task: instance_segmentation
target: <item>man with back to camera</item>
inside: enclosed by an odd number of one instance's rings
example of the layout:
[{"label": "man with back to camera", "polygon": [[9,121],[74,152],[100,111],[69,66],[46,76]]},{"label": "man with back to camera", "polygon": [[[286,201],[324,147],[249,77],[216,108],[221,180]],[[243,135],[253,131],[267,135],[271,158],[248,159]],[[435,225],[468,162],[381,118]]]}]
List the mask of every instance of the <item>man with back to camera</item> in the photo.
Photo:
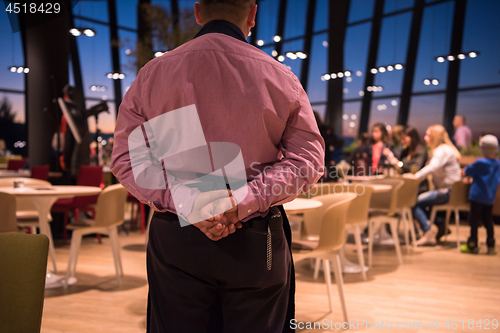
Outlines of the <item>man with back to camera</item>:
[{"label": "man with back to camera", "polygon": [[[282,204],[292,200],[302,191],[306,191],[321,177],[324,157],[324,143],[319,133],[309,101],[298,79],[283,65],[245,41],[254,25],[257,8],[254,0],[202,0],[195,4],[195,17],[202,28],[193,40],[151,61],[142,68],[121,104],[116,127],[111,169],[120,182],[135,196],[155,209],[148,246],[147,263],[149,289],[148,312],[148,332],[239,332],[271,333],[291,331],[289,320],[293,318],[293,307],[287,312],[289,301],[293,304],[293,266],[289,249],[290,230]],[[244,182],[237,187],[232,175],[238,175],[238,157],[242,162]],[[218,320],[222,322],[223,328],[214,328]]]}]

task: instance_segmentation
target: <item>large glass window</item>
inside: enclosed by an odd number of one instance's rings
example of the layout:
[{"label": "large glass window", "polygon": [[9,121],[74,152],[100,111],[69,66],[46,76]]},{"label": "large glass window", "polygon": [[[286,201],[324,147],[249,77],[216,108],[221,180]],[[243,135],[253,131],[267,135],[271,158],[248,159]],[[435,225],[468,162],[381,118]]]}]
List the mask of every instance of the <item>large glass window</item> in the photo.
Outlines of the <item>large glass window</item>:
[{"label": "large glass window", "polygon": [[467,4],[462,51],[469,56],[471,51],[478,52],[478,56],[474,58],[467,56],[461,63],[459,87],[481,86],[500,83],[500,1],[488,0],[490,1],[468,1]]},{"label": "large glass window", "polygon": [[118,26],[131,28],[133,29],[137,29],[137,12],[138,0],[129,0],[125,1],[116,1],[117,15],[117,22]]},{"label": "large glass window", "polygon": [[136,60],[138,59],[131,53],[131,49],[136,49],[137,33],[121,30],[119,30],[120,42],[120,52],[121,72],[125,75],[125,79],[121,80],[122,86],[122,94],[125,95],[127,88],[132,84],[135,79],[137,71]]},{"label": "large glass window", "polygon": [[284,43],[283,45],[282,54],[285,55],[285,60],[283,63],[292,70],[295,75],[300,79],[302,63],[304,61],[300,58],[292,59],[296,57],[291,54],[292,58],[286,55],[289,52],[295,54],[300,51],[303,51],[303,39],[293,41]]},{"label": "large glass window", "polygon": [[11,72],[10,67],[13,66],[17,67],[25,65],[20,32],[14,33],[13,34],[9,20],[7,16],[7,12],[3,11],[0,14],[0,42],[2,46],[2,52],[0,52],[0,62],[2,66],[0,69],[0,88],[24,91],[24,84],[25,74],[23,73]]},{"label": "large glass window", "polygon": [[350,23],[362,20],[371,18],[373,15],[375,0],[351,0],[350,5],[348,21]]},{"label": "large glass window", "polygon": [[377,62],[377,66],[378,72],[375,76],[375,85],[384,87],[382,91],[375,94],[379,95],[393,95],[401,93],[402,83],[404,73],[404,69],[396,65],[405,63],[409,38],[410,26],[412,17],[412,13],[409,12],[398,15],[388,17],[383,19],[378,53]]},{"label": "large glass window", "polygon": [[427,128],[432,125],[437,124],[443,124],[443,115],[445,99],[445,94],[430,94],[432,95],[413,96],[411,102],[408,125],[416,128],[421,136],[423,137]]},{"label": "large glass window", "polygon": [[[107,1],[78,1],[78,3],[74,6],[73,10],[73,14],[77,16],[82,16],[105,22],[109,22],[108,10],[108,6]],[[77,26],[80,27],[85,27],[83,26]],[[117,1],[118,3],[121,1]]]},{"label": "large glass window", "polygon": [[[448,68],[448,61],[439,62],[435,59],[440,56],[447,57],[449,54],[451,39],[454,4],[453,0],[442,3],[425,7],[423,19],[414,80],[414,84],[413,88],[415,92],[443,90],[446,89]],[[435,85],[431,82],[436,78]]]},{"label": "large glass window", "polygon": [[362,102],[344,102],[343,123],[343,136],[348,137],[357,137],[359,127],[359,123],[360,113]]},{"label": "large glass window", "polygon": [[313,30],[316,31],[314,32],[323,30],[328,29],[328,25],[329,5],[329,0],[317,0],[316,7],[316,12],[315,17],[314,26]]},{"label": "large glass window", "polygon": [[360,98],[364,92],[365,71],[368,55],[368,49],[370,37],[371,23],[368,23],[352,26],[347,28],[344,55],[344,62],[345,70],[351,72],[351,77],[344,77],[344,89],[344,99]]},{"label": "large glass window", "polygon": [[[84,25],[95,30],[97,34],[93,37],[79,36],[77,38],[84,91],[85,97],[102,98],[113,98],[114,91],[113,86],[113,80],[105,76],[112,71],[110,41],[109,26],[76,19],[75,23],[82,26]],[[93,86],[104,86],[106,91],[94,90],[90,89]]]},{"label": "large glass window", "polygon": [[414,0],[385,0],[384,7],[384,14],[386,14],[390,13],[409,8],[413,7],[414,3]]},{"label": "large glass window", "polygon": [[393,99],[395,98],[387,99],[386,98],[380,99],[372,99],[370,114],[369,129],[376,123],[383,123],[392,127],[392,126],[396,125],[398,110],[399,99]]},{"label": "large glass window", "polygon": [[312,41],[311,55],[307,90],[310,101],[315,102],[326,102],[327,98],[327,81],[324,81],[320,78],[327,73],[328,67],[327,56],[328,52],[328,48],[324,46],[323,42],[327,40],[327,33],[314,35]]},{"label": "large glass window", "polygon": [[279,1],[275,0],[262,0],[258,2],[258,6],[256,23],[257,27],[257,40],[263,40],[266,44],[270,43],[274,43],[273,39],[276,34],[277,30],[277,22],[279,5]]},{"label": "large glass window", "polygon": [[481,134],[486,133],[490,133],[500,137],[500,111],[499,107],[500,103],[500,89],[487,89],[483,90],[479,90],[459,92],[457,103],[457,114],[466,116],[467,125],[472,129],[474,139],[478,139]]},{"label": "large glass window", "polygon": [[[109,108],[109,113],[103,112],[98,115],[98,125],[97,123],[98,128],[101,133],[110,134],[114,132],[116,119],[116,106],[114,102],[107,101],[107,104]],[[89,130],[92,134],[96,132],[96,128],[95,117],[89,117],[88,120]],[[86,100],[86,107],[88,108],[99,103],[99,101],[91,100]]]},{"label": "large glass window", "polygon": [[284,34],[285,39],[287,39],[299,36],[303,36],[305,33],[307,10],[308,1],[303,0],[301,1],[288,1],[287,5],[285,23],[285,30]]}]

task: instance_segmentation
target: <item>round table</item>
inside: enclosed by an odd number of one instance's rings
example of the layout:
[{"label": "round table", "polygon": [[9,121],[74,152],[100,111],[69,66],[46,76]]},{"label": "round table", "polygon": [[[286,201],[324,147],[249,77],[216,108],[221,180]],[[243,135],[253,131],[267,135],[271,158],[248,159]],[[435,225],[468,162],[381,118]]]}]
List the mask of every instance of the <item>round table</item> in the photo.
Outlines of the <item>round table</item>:
[{"label": "round table", "polygon": [[319,201],[312,199],[297,198],[292,201],[284,204],[283,206],[286,212],[292,214],[298,214],[317,209],[323,205],[323,203]]},{"label": "round table", "polygon": [[[100,187],[84,186],[50,186],[42,188],[36,187],[26,187],[22,188],[0,187],[0,192],[8,193],[15,196],[17,200],[29,200],[36,208],[38,213],[40,233],[47,235],[51,241],[49,244],[49,252],[55,253],[48,218],[48,216],[54,203],[59,199],[64,198],[71,198],[77,196],[95,195],[100,193],[102,189]],[[46,289],[63,287],[64,276],[59,276],[52,274],[47,270]],[[72,280],[68,281],[68,284],[73,284],[77,281],[73,277]],[[54,269],[57,270],[54,259]]]}]

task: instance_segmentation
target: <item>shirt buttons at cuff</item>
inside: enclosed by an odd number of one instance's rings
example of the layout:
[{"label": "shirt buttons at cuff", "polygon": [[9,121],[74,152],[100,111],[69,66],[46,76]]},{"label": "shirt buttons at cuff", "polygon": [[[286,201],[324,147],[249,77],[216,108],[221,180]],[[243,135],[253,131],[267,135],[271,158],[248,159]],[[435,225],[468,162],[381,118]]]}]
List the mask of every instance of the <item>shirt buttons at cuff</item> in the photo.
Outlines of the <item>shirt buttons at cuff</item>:
[{"label": "shirt buttons at cuff", "polygon": [[253,211],[250,209],[248,209],[247,212],[250,213]]},{"label": "shirt buttons at cuff", "polygon": [[183,208],[183,204],[179,204],[179,206],[178,204],[179,208]]}]

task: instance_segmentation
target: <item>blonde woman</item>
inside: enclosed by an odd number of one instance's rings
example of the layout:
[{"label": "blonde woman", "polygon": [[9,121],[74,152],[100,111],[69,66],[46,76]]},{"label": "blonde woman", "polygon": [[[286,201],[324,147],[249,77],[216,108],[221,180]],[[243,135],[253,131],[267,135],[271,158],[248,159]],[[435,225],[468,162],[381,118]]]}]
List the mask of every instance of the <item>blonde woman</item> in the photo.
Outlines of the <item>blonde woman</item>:
[{"label": "blonde woman", "polygon": [[[425,141],[430,150],[431,159],[428,164],[415,174],[415,177],[421,180],[425,180],[428,175],[432,175],[435,190],[422,193],[418,196],[417,204],[413,209],[413,214],[415,218],[419,223],[424,234],[422,238],[417,242],[417,245],[435,245],[438,232],[438,227],[429,220],[426,211],[431,212],[429,208],[434,205],[447,203],[449,199],[450,189],[455,182],[461,179],[461,169],[458,161],[460,154],[451,141],[448,134],[442,125],[432,125],[426,130]],[[440,234],[445,232],[443,230]]]}]

